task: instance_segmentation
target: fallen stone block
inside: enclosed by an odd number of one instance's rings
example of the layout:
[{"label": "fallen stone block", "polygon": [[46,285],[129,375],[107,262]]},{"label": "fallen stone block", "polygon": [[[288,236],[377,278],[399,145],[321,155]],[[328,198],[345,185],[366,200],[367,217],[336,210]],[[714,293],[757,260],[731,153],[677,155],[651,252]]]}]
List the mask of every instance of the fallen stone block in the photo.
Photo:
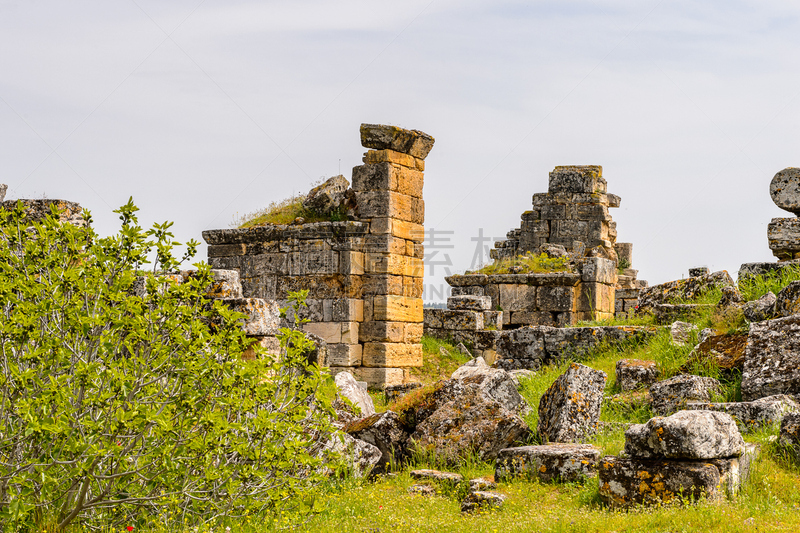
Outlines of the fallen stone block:
[{"label": "fallen stone block", "polygon": [[409,487],[408,492],[412,494],[423,496],[433,496],[437,494],[435,488],[429,485],[421,484],[416,484]]},{"label": "fallen stone block", "polygon": [[688,401],[696,400],[710,402],[714,393],[722,393],[721,384],[714,378],[683,374],[657,383],[651,386],[649,390],[652,411],[660,416],[667,416],[683,408]]},{"label": "fallen stone block", "polygon": [[506,496],[497,493],[485,491],[476,491],[471,493],[462,501],[461,508],[461,512],[472,512],[483,509],[501,510],[506,499]]},{"label": "fallen stone block", "polygon": [[323,215],[332,213],[341,207],[345,201],[346,197],[346,192],[350,185],[349,181],[342,175],[338,175],[330,178],[320,185],[314,188],[308,193],[303,201],[303,208]]},{"label": "fallen stone block", "polygon": [[670,327],[671,342],[678,346],[683,346],[688,343],[692,332],[699,328],[695,325],[690,323],[679,321],[675,321]]},{"label": "fallen stone block", "polygon": [[770,186],[770,195],[774,203],[780,208],[796,215],[800,215],[800,168],[789,167],[778,172],[771,181]]},{"label": "fallen stone block", "polygon": [[746,319],[751,322],[758,322],[774,318],[775,314],[775,308],[777,301],[776,295],[771,291],[756,300],[751,301],[744,304],[742,309]]},{"label": "fallen stone block", "polygon": [[471,492],[488,490],[495,489],[498,485],[493,481],[486,478],[475,478],[470,480],[469,481],[469,489]]},{"label": "fallen stone block", "polygon": [[696,370],[715,366],[719,369],[722,376],[730,378],[735,374],[743,371],[745,358],[745,351],[748,338],[747,334],[723,335],[718,335],[713,334],[703,334],[701,341],[688,356],[687,361],[681,368],[682,372],[690,373]]},{"label": "fallen stone block", "polygon": [[785,317],[797,314],[800,314],[800,281],[793,281],[779,292],[776,297],[775,310],[775,315],[778,317]]},{"label": "fallen stone block", "polygon": [[778,260],[783,261],[798,259],[798,254],[800,254],[800,218],[773,218],[767,228],[768,244],[773,254]]},{"label": "fallen stone block", "polygon": [[538,430],[540,436],[546,442],[580,442],[596,433],[607,374],[577,363],[572,363],[566,372],[557,379],[540,398]]},{"label": "fallen stone block", "polygon": [[748,443],[744,453],[738,457],[700,461],[679,461],[627,458],[606,456],[599,461],[598,470],[600,497],[605,504],[613,508],[626,508],[642,505],[657,505],[677,502],[682,503],[696,502],[702,499],[718,500],[726,496],[733,497],[748,478],[752,462],[758,456],[758,446]]},{"label": "fallen stone block", "polygon": [[635,424],[625,432],[625,452],[628,456],[641,459],[711,459],[738,456],[744,451],[744,442],[732,416],[723,412],[699,410],[690,410],[679,412],[667,417],[654,417],[645,424]]},{"label": "fallen stone block", "polygon": [[428,481],[456,485],[464,481],[464,479],[462,475],[456,473],[446,472],[430,469],[416,469],[418,470],[413,470],[409,473],[412,479],[420,481]]},{"label": "fallen stone block", "polygon": [[800,315],[793,316],[751,323],[745,354],[744,370],[742,376],[741,392],[743,401],[750,401],[779,394],[800,394]]},{"label": "fallen stone block", "polygon": [[496,460],[495,467],[495,480],[499,482],[511,481],[517,478],[532,479],[536,478],[544,482],[575,482],[596,474],[596,465],[602,453],[598,447],[586,444],[553,443],[547,445],[518,447],[501,450]]},{"label": "fallen stone block", "polygon": [[766,428],[776,428],[780,426],[781,422],[786,414],[800,412],[800,407],[793,397],[785,395],[778,395],[758,399],[751,402],[728,402],[722,403],[688,402],[685,409],[694,410],[707,410],[718,411],[730,414],[736,422],[740,432],[751,432]]},{"label": "fallen stone block", "polygon": [[796,460],[800,460],[800,413],[787,413],[784,417],[781,423],[779,437],[779,441],[780,445],[787,449]]},{"label": "fallen stone block", "polygon": [[641,290],[639,297],[639,304],[640,310],[649,308],[659,304],[671,304],[679,300],[694,300],[709,290],[726,286],[736,286],[727,271],[719,271],[709,274],[705,274],[652,286]]},{"label": "fallen stone block", "polygon": [[319,453],[332,452],[341,457],[344,462],[352,471],[355,477],[363,477],[370,473],[375,466],[381,459],[381,453],[379,449],[373,445],[355,438],[346,433],[340,432],[335,432],[327,441]]},{"label": "fallen stone block", "polygon": [[358,439],[369,443],[378,448],[382,454],[380,460],[376,465],[376,471],[384,472],[392,461],[398,463],[405,459],[407,447],[408,433],[402,424],[397,413],[387,411],[383,413],[377,413],[365,418],[352,422],[345,427],[345,432]]},{"label": "fallen stone block", "polygon": [[361,417],[368,417],[375,414],[374,404],[365,387],[361,387],[350,372],[341,372],[336,375],[334,379],[338,394],[347,399],[359,408]]},{"label": "fallen stone block", "polygon": [[643,388],[649,388],[652,384],[656,383],[660,374],[655,361],[648,361],[633,359],[623,359],[616,362],[616,381],[622,391],[631,391]]}]

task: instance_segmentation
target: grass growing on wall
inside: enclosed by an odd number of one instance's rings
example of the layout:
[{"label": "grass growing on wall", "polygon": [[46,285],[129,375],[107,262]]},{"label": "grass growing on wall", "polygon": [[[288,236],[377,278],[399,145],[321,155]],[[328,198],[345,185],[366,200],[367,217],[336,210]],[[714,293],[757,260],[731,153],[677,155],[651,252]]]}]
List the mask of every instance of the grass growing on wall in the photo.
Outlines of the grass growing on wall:
[{"label": "grass growing on wall", "polygon": [[496,260],[494,263],[487,265],[473,273],[492,275],[491,274],[526,273],[542,273],[567,272],[571,270],[569,264],[568,259],[564,257],[555,258],[551,258],[544,254],[528,254],[512,258]]}]

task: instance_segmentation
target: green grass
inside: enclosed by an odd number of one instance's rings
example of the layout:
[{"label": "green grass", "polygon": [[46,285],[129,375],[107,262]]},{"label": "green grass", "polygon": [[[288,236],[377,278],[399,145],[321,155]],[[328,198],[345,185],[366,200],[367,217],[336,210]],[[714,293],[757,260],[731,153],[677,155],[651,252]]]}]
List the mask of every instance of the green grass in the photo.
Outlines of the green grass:
[{"label": "green grass", "polygon": [[240,228],[247,228],[272,224],[277,225],[284,225],[293,224],[298,217],[303,219],[305,223],[346,220],[346,212],[341,210],[329,215],[322,215],[303,207],[302,202],[306,199],[305,195],[297,195],[278,202],[272,202],[268,207],[240,217],[233,222],[233,226]]},{"label": "green grass", "polygon": [[490,275],[495,274],[522,273],[542,273],[565,272],[571,271],[567,257],[551,258],[544,254],[528,254],[513,258],[497,260],[493,263],[485,266],[473,273]]},{"label": "green grass", "polygon": [[792,282],[800,280],[800,266],[788,266],[773,274],[751,277],[740,280],[738,284],[740,292],[746,301],[756,300],[770,292],[777,294],[783,288]]}]

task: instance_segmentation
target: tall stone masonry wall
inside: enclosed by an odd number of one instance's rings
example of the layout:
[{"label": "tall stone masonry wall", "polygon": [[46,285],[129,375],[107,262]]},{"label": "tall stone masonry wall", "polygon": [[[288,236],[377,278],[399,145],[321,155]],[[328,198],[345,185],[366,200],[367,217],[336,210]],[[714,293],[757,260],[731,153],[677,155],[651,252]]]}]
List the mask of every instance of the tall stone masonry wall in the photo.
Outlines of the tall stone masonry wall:
[{"label": "tall stone masonry wall", "polygon": [[421,337],[423,328],[422,292],[423,276],[424,202],[422,198],[424,161],[435,141],[429,135],[396,127],[364,124],[361,128],[361,144],[370,150],[364,155],[363,164],[353,169],[351,190],[345,193],[356,204],[347,221],[288,225],[268,225],[250,228],[205,231],[202,235],[208,244],[209,263],[212,267],[239,271],[245,297],[273,299],[283,308],[290,292],[305,289],[309,291],[308,306],[301,316],[310,320],[303,328],[327,341],[327,359],[319,362],[335,373],[347,370],[373,387],[409,382],[409,368],[422,365]]}]

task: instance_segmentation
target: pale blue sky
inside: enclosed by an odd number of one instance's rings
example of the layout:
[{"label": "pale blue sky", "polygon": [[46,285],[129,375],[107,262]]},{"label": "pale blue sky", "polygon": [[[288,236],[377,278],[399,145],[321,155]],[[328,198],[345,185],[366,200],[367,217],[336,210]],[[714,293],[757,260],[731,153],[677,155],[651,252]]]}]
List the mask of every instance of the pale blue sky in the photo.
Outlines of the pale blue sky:
[{"label": "pale blue sky", "polygon": [[[113,232],[117,218],[110,212],[133,195],[144,221],[174,220],[177,237],[199,239],[203,229],[228,227],[234,217],[283,198],[341,170],[347,178],[362,155],[357,129],[361,122],[388,123],[429,132],[438,141],[427,162],[425,193],[428,227],[455,232],[448,253],[453,273],[470,267],[477,230],[498,238],[517,224],[533,193],[547,191],[547,172],[562,164],[601,164],[611,192],[622,196],[622,208],[612,211],[622,242],[634,242],[634,265],[651,284],[679,278],[696,264],[735,272],[743,262],[771,259],[765,235],[769,219],[784,215],[768,198],[769,179],[782,168],[800,165],[800,6],[784,2],[596,1],[513,2],[491,1],[285,1],[245,2],[210,0],[69,2],[0,0],[0,180],[9,184],[9,198],[43,196],[75,200],[90,208],[101,233]],[[426,281],[439,286],[444,266]]]}]

